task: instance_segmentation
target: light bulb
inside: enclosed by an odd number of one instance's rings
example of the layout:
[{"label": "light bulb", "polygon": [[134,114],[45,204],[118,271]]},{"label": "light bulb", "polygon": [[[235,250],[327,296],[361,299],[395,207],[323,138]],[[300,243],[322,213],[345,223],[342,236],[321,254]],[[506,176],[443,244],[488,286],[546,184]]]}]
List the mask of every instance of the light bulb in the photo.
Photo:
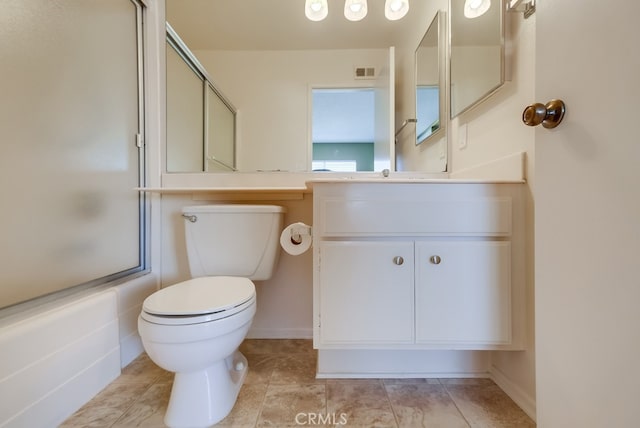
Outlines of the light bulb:
[{"label": "light bulb", "polygon": [[482,15],[488,11],[491,5],[491,0],[466,0],[464,7],[464,16],[467,18],[476,18]]},{"label": "light bulb", "polygon": [[327,0],[306,0],[305,5],[305,14],[308,19],[312,21],[320,21],[326,18],[328,14],[328,9]]},{"label": "light bulb", "polygon": [[397,20],[403,18],[407,13],[409,9],[409,0],[386,0],[385,5],[385,17],[389,20]]},{"label": "light bulb", "polygon": [[475,10],[476,9],[482,4],[482,0],[470,0],[469,2],[469,6],[470,8]]},{"label": "light bulb", "polygon": [[367,0],[345,0],[345,4],[344,11],[345,18],[351,21],[358,21],[364,18],[367,14],[368,9],[367,4]]}]

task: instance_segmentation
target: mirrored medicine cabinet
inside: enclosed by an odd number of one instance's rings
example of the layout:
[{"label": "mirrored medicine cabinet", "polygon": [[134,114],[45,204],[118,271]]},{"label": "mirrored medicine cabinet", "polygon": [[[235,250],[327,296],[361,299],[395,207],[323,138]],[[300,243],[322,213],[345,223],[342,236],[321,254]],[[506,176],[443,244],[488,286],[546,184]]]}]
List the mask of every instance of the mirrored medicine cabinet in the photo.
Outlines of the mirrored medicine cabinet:
[{"label": "mirrored medicine cabinet", "polygon": [[479,16],[473,17],[465,16],[465,0],[450,0],[450,42],[450,117],[454,118],[475,106],[493,93],[504,84],[505,76],[504,70],[505,60],[504,41],[505,33],[504,17],[505,7],[504,0],[484,1],[490,4],[488,10]]},{"label": "mirrored medicine cabinet", "polygon": [[438,11],[433,19],[415,52],[416,108],[416,145],[444,134],[446,126],[445,114],[446,96],[445,84],[446,38],[446,12]]}]

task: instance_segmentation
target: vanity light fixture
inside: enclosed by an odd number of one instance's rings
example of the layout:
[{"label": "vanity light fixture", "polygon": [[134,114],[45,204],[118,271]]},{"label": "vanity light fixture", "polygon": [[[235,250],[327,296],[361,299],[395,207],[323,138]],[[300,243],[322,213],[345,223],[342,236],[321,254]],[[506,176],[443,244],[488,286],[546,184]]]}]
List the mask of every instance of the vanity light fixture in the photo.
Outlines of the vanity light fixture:
[{"label": "vanity light fixture", "polygon": [[491,0],[465,0],[464,11],[464,16],[467,18],[476,18],[482,15],[488,11],[491,5]]},{"label": "vanity light fixture", "polygon": [[385,17],[389,20],[398,20],[404,17],[407,13],[409,9],[409,0],[386,0],[385,5]]},{"label": "vanity light fixture", "polygon": [[[368,9],[367,0],[345,0],[344,13],[345,18],[351,21],[360,21],[367,15]],[[312,21],[320,21],[324,19],[328,16],[328,7],[327,0],[305,0],[305,14],[308,19]],[[409,9],[409,0],[385,0],[385,17],[389,20],[398,20],[404,17],[407,13]]]},{"label": "vanity light fixture", "polygon": [[345,0],[344,13],[345,18],[351,21],[359,21],[363,19],[367,15],[368,9],[367,4],[367,0]]},{"label": "vanity light fixture", "polygon": [[326,18],[328,14],[328,7],[327,0],[306,0],[305,5],[305,14],[308,19],[312,21],[320,21]]}]

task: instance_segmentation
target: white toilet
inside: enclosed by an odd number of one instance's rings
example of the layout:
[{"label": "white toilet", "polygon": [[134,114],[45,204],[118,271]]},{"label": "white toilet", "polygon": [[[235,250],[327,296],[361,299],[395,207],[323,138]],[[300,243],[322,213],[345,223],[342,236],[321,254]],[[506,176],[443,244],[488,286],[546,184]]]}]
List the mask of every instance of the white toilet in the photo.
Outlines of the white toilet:
[{"label": "white toilet", "polygon": [[164,422],[170,427],[208,427],[222,420],[231,411],[247,372],[247,359],[237,350],[248,331],[256,310],[256,295],[253,280],[264,280],[270,278],[278,261],[280,236],[284,207],[267,205],[203,205],[183,208],[187,251],[192,279],[161,289],[145,299],[138,321],[138,328],[146,352],[157,365],[176,374]]}]

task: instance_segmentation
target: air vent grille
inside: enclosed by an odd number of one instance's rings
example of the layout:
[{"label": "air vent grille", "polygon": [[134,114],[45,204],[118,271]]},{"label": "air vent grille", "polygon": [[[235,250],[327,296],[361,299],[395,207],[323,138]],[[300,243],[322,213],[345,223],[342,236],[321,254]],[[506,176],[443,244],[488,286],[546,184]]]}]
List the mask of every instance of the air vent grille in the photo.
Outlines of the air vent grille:
[{"label": "air vent grille", "polygon": [[359,66],[354,68],[354,78],[357,79],[375,79],[376,77],[376,72],[375,67],[361,67]]}]

